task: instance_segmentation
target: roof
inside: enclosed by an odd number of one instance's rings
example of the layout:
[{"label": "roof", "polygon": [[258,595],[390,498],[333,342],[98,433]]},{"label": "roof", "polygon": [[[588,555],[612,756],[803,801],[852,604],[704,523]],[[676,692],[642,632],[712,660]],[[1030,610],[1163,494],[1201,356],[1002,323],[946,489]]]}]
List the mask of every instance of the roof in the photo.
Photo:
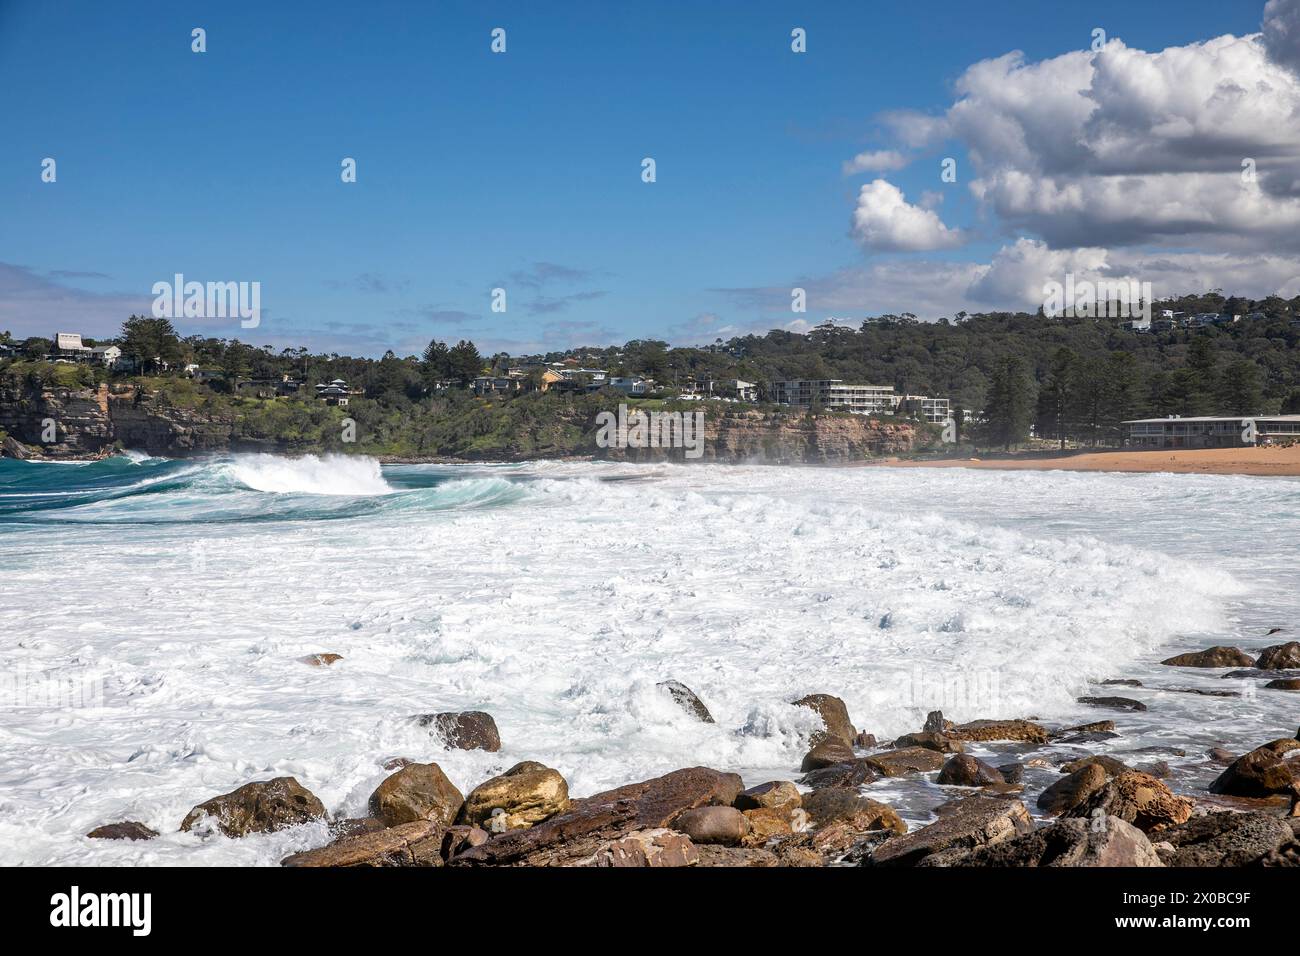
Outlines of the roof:
[{"label": "roof", "polygon": [[1166,424],[1189,423],[1229,422],[1238,422],[1249,419],[1269,421],[1292,422],[1300,423],[1300,414],[1282,415],[1246,415],[1212,416],[1167,417],[1123,421],[1124,425],[1141,424]]}]

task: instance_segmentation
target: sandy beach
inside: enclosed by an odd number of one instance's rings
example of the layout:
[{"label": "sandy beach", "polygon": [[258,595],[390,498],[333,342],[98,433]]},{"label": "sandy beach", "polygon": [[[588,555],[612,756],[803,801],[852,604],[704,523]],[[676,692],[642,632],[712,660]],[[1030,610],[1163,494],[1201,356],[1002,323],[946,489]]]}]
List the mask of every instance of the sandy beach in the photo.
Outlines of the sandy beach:
[{"label": "sandy beach", "polygon": [[1300,476],[1300,444],[1287,447],[1255,447],[1251,448],[1126,450],[1093,452],[1073,451],[1054,453],[1031,453],[923,460],[890,459],[883,464],[892,467],[954,467],[1011,470],[1057,470],[1153,473],[1157,472],[1265,476]]}]

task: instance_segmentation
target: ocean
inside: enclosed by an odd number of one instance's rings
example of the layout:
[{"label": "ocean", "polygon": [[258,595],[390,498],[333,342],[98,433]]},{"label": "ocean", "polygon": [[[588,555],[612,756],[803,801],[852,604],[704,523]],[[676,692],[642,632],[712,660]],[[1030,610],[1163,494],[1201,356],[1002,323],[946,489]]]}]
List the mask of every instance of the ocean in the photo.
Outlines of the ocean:
[{"label": "ocean", "polygon": [[[917,729],[934,708],[955,720],[1033,716],[1052,726],[1113,718],[1122,736],[1078,750],[1169,761],[1176,790],[1201,789],[1221,770],[1203,757],[1216,744],[1238,752],[1297,730],[1296,696],[1216,672],[1160,667],[1163,657],[1220,643],[1252,650],[1295,638],[1300,612],[1294,560],[1300,533],[1300,480],[1243,477],[916,469],[570,463],[384,466],[360,457],[229,456],[179,461],[134,456],[89,463],[0,462],[0,864],[274,864],[288,853],[328,842],[324,824],[236,840],[176,832],[191,806],[250,781],[294,775],[337,816],[361,816],[389,757],[437,761],[462,792],[523,759],[560,769],[576,797],[696,764],[742,773],[747,784],[794,778],[818,718],[789,702],[813,691],[842,696],[856,725],[884,740]],[[444,751],[410,716],[449,710],[488,710],[501,728],[502,751]],[[951,793],[917,780],[873,784],[871,793],[920,823]],[[139,819],[163,834],[150,842],[86,840],[93,826]],[[669,678],[689,685],[717,720],[699,724],[655,685]],[[1150,710],[1132,714],[1093,709],[1075,699],[1105,693],[1137,698]],[[1015,747],[983,744],[975,756],[1015,759]],[[303,655],[340,653],[333,667],[306,666]],[[1105,679],[1139,679],[1144,687],[1099,686]],[[1230,698],[1183,693],[1188,689],[1243,692]]]}]

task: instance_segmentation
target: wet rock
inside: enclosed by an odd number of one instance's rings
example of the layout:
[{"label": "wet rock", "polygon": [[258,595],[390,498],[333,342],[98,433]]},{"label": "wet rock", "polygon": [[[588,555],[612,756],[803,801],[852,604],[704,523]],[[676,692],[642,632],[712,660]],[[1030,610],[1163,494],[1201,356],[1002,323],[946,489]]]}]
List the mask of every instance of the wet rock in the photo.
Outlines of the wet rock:
[{"label": "wet rock", "polygon": [[390,827],[422,820],[437,821],[444,829],[455,821],[465,801],[463,795],[448,779],[436,763],[423,764],[411,764],[399,770],[384,780],[369,798],[369,808],[372,815]]},{"label": "wet rock", "polygon": [[704,723],[714,723],[714,720],[707,708],[699,698],[689,687],[673,679],[656,684],[659,688],[664,689],[678,706]]},{"label": "wet rock", "polygon": [[299,662],[318,667],[331,665],[336,662],[343,659],[342,655],[334,653],[317,653],[298,658]]},{"label": "wet rock", "polygon": [[1211,761],[1225,766],[1230,764],[1237,759],[1237,755],[1227,749],[1220,747],[1214,747],[1209,750],[1206,755]]},{"label": "wet rock", "polygon": [[692,866],[700,862],[699,850],[688,836],[666,828],[655,828],[634,831],[619,839],[610,841],[597,856],[596,865],[621,868],[670,868]]},{"label": "wet rock", "polygon": [[448,748],[468,750],[479,749],[495,753],[500,750],[501,742],[498,730],[493,718],[485,712],[471,711],[420,715],[416,719],[420,726],[429,728]]},{"label": "wet rock", "polygon": [[747,846],[764,846],[773,839],[789,835],[795,832],[795,825],[793,815],[793,808],[775,808],[762,807],[741,811],[749,825],[749,831],[743,842]]},{"label": "wet rock", "polygon": [[1254,665],[1254,659],[1240,648],[1232,646],[1214,646],[1202,651],[1180,654],[1162,661],[1164,665],[1172,666],[1205,668],[1248,667]]},{"label": "wet rock", "polygon": [[750,822],[739,810],[729,806],[708,806],[688,810],[679,815],[673,823],[673,828],[685,834],[696,844],[718,844],[732,846],[740,844],[750,831]]},{"label": "wet rock", "polygon": [[923,732],[930,733],[945,733],[953,726],[952,722],[945,719],[942,711],[935,710],[928,713],[923,728]]},{"label": "wet rock", "polygon": [[949,736],[966,741],[1015,741],[1037,743],[1047,743],[1049,736],[1047,730],[1038,724],[1025,720],[976,720],[950,728],[948,732]]},{"label": "wet rock", "polygon": [[1106,770],[1098,763],[1089,763],[1070,773],[1050,786],[1039,795],[1036,805],[1042,810],[1050,814],[1059,815],[1082,804],[1105,786],[1110,778]]},{"label": "wet rock", "polygon": [[1146,835],[1141,830],[1118,818],[1105,816],[1094,819],[1063,819],[1037,830],[992,844],[968,850],[949,850],[930,856],[921,862],[922,866],[995,867],[1158,867],[1164,865]]},{"label": "wet rock", "polygon": [[774,809],[792,809],[801,806],[801,796],[795,784],[789,781],[771,781],[747,789],[738,794],[733,806],[742,811],[767,808]]},{"label": "wet rock", "polygon": [[948,736],[942,733],[924,731],[919,733],[907,734],[895,740],[893,746],[899,749],[915,747],[920,747],[933,750],[940,753],[964,753],[964,746],[962,741]]},{"label": "wet rock", "polygon": [[1271,670],[1291,668],[1300,668],[1300,642],[1294,641],[1268,647],[1263,650],[1254,665],[1258,668],[1264,670]]},{"label": "wet rock", "polygon": [[936,781],[939,785],[974,787],[1008,783],[1001,772],[983,761],[966,754],[957,754],[949,759],[942,767]]},{"label": "wet rock", "polygon": [[1300,747],[1300,739],[1282,738],[1253,750],[1234,761],[1209,787],[1210,793],[1254,797],[1267,796],[1272,794],[1295,792],[1297,783],[1293,770],[1284,759],[1286,754]]},{"label": "wet rock", "polygon": [[1141,680],[1131,679],[1109,679],[1101,682],[1101,686],[1118,686],[1143,687]]},{"label": "wet rock", "polygon": [[1033,823],[1024,805],[1018,801],[1005,800],[981,796],[970,796],[961,801],[937,821],[912,832],[889,839],[874,850],[870,862],[875,865],[912,865],[932,854],[953,848],[967,849],[996,843],[1033,830]]},{"label": "wet rock", "polygon": [[1285,820],[1266,812],[1216,812],[1194,817],[1182,824],[1162,831],[1159,839],[1171,845],[1171,850],[1161,853],[1162,858],[1167,865],[1177,867],[1236,867],[1255,863],[1294,840],[1295,834]]},{"label": "wet rock", "polygon": [[1159,779],[1170,779],[1173,775],[1173,771],[1167,761],[1156,761],[1150,763],[1142,764],[1135,768],[1139,771],[1150,775]]},{"label": "wet rock", "polygon": [[1264,685],[1266,689],[1270,689],[1292,691],[1300,691],[1300,678],[1288,678],[1286,679],[1279,679],[1270,681]]},{"label": "wet rock", "polygon": [[718,845],[706,845],[697,848],[697,866],[708,868],[733,868],[774,867],[782,865],[781,859],[773,850],[757,847],[726,847]]},{"label": "wet rock", "polygon": [[1058,740],[1059,743],[1077,745],[1102,742],[1120,737],[1119,733],[1104,731],[1095,731],[1071,735]]},{"label": "wet rock", "polygon": [[1194,811],[1191,800],[1174,795],[1165,784],[1151,776],[1137,771],[1129,771],[1115,777],[1081,803],[1067,810],[1064,815],[1068,817],[1089,817],[1096,810],[1129,822],[1145,832],[1158,831],[1186,821]]},{"label": "wet rock", "polygon": [[803,758],[800,769],[804,773],[855,759],[852,747],[846,742],[838,737],[826,736],[809,751]]},{"label": "wet rock", "polygon": [[895,777],[913,773],[923,773],[940,769],[944,761],[943,755],[936,751],[924,748],[914,747],[877,754],[863,758],[863,762],[872,769],[886,777]]},{"label": "wet rock", "polygon": [[845,744],[851,747],[857,733],[850,720],[846,706],[840,698],[825,694],[811,694],[793,702],[795,706],[807,707],[817,713],[823,720],[827,733],[842,740]]},{"label": "wet rock", "polygon": [[1110,733],[1115,731],[1115,722],[1111,720],[1101,720],[1061,729],[1052,733],[1053,739],[1073,735],[1099,733]]},{"label": "wet rock", "polygon": [[1006,783],[1013,785],[1019,785],[1023,783],[1025,766],[1019,763],[1010,763],[999,765],[997,769],[1001,774]]},{"label": "wet rock", "polygon": [[500,834],[483,846],[467,849],[452,860],[453,865],[564,865],[593,856],[609,841],[621,839],[627,831],[668,828],[682,812],[702,806],[731,806],[742,789],[740,776],[701,767],[683,769],[646,781],[631,784],[572,802],[569,809],[532,827]]},{"label": "wet rock", "polygon": [[567,783],[558,771],[536,762],[526,761],[479,785],[466,796],[458,818],[460,823],[481,826],[485,825],[497,810],[504,811],[503,829],[514,829],[531,826],[566,809],[569,802]]},{"label": "wet rock", "polygon": [[906,825],[892,807],[840,787],[814,791],[804,796],[804,804],[802,808],[815,826],[824,827],[834,823],[845,823],[852,829],[859,832],[878,830],[890,830],[899,834],[907,832]]},{"label": "wet rock", "polygon": [[395,771],[417,762],[410,758],[398,756],[386,759],[381,765],[382,769],[390,772]]},{"label": "wet rock", "polygon": [[459,824],[448,828],[444,833],[440,850],[441,857],[445,862],[464,850],[473,847],[482,845],[490,840],[490,835],[480,827]]},{"label": "wet rock", "polygon": [[859,732],[854,739],[853,746],[860,749],[875,749],[878,745],[876,737],[872,734],[864,732]]},{"label": "wet rock", "polygon": [[827,767],[809,772],[799,779],[799,784],[816,789],[837,787],[842,788],[856,788],[878,779],[878,772],[867,762],[868,758],[855,758],[854,760],[841,762]]},{"label": "wet rock", "polygon": [[1061,773],[1072,774],[1089,765],[1098,765],[1105,771],[1108,777],[1117,776],[1132,769],[1121,761],[1108,755],[1091,755],[1086,757],[1075,759],[1064,764],[1059,768]]},{"label": "wet rock", "polygon": [[1078,703],[1100,708],[1128,711],[1140,712],[1148,710],[1146,705],[1139,701],[1130,698],[1120,697],[1082,697],[1077,699]]},{"label": "wet rock", "polygon": [[367,833],[342,838],[322,848],[294,854],[281,860],[281,865],[288,867],[421,866],[440,866],[444,862],[441,850],[445,828],[437,821],[419,820]]},{"label": "wet rock", "polygon": [[329,822],[328,826],[331,836],[336,840],[378,831],[385,828],[384,822],[373,817],[362,817],[360,818],[352,818],[336,819]]},{"label": "wet rock", "polygon": [[249,833],[274,831],[326,818],[326,811],[321,801],[292,777],[280,777],[267,781],[249,783],[229,793],[215,797],[194,807],[181,823],[180,829],[187,832],[206,817],[212,820],[220,831],[229,837],[241,837]]},{"label": "wet rock", "polygon": [[97,827],[85,835],[93,839],[128,840],[135,841],[151,839],[158,836],[158,832],[138,821],[123,821]]}]

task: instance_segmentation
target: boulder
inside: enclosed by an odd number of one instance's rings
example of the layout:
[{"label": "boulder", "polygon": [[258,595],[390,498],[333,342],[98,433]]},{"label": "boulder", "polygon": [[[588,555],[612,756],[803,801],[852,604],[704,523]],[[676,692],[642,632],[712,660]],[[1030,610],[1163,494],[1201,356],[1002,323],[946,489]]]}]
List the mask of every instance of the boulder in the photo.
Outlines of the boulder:
[{"label": "boulder", "polygon": [[566,811],[531,827],[501,834],[482,846],[467,849],[452,859],[452,865],[565,865],[602,853],[610,840],[622,839],[628,831],[669,828],[681,812],[703,806],[731,806],[743,788],[739,775],[699,767],[678,770],[661,777],[624,786],[572,802]]},{"label": "boulder", "polygon": [[934,771],[940,769],[945,761],[943,755],[936,751],[925,748],[915,747],[881,753],[863,758],[863,762],[872,769],[887,777],[895,777],[913,773]]},{"label": "boulder", "polygon": [[1300,668],[1300,642],[1293,641],[1284,644],[1271,646],[1263,650],[1255,664],[1257,668],[1267,670],[1294,668]]},{"label": "boulder", "polygon": [[948,731],[948,736],[965,741],[1017,741],[1035,743],[1047,743],[1049,736],[1047,730],[1038,724],[1025,720],[977,720],[955,726]]},{"label": "boulder", "polygon": [[854,752],[851,746],[840,738],[832,736],[825,736],[820,742],[816,743],[804,757],[799,770],[804,773],[854,759]]},{"label": "boulder", "polygon": [[1005,782],[1012,785],[1019,785],[1023,783],[1024,779],[1024,765],[1015,762],[1006,764],[999,765],[997,769],[1002,776]]},{"label": "boulder", "polygon": [[952,722],[945,719],[942,711],[937,710],[928,713],[923,728],[923,732],[932,733],[945,733],[953,726]]},{"label": "boulder", "polygon": [[689,687],[675,680],[659,682],[656,686],[666,691],[677,705],[700,721],[706,723],[714,723],[714,719],[707,708],[699,698]]},{"label": "boulder", "polygon": [[505,829],[516,829],[531,826],[566,809],[569,802],[567,783],[559,772],[536,762],[528,761],[518,764],[496,777],[491,778],[472,790],[465,798],[458,817],[461,824],[484,826],[498,809],[505,812],[501,826]]},{"label": "boulder", "polygon": [[835,787],[854,788],[870,783],[878,778],[877,772],[868,762],[868,758],[856,758],[806,773],[799,781],[800,784],[815,789]]},{"label": "boulder", "polygon": [[1062,774],[1072,774],[1085,767],[1091,765],[1098,765],[1105,771],[1108,778],[1116,776],[1132,769],[1120,760],[1107,755],[1090,755],[1064,763],[1059,769]]},{"label": "boulder", "polygon": [[419,715],[416,719],[420,726],[429,728],[448,748],[468,750],[479,749],[495,753],[500,750],[501,742],[498,730],[493,718],[485,712],[471,711]]},{"label": "boulder", "polygon": [[443,864],[442,846],[445,827],[435,820],[419,820],[363,834],[345,837],[322,848],[294,854],[283,859],[280,865],[291,867],[417,866],[439,866]]},{"label": "boulder", "polygon": [[1270,681],[1264,685],[1266,689],[1270,689],[1292,691],[1300,690],[1300,678],[1287,678],[1285,679],[1278,679]]},{"label": "boulder", "polygon": [[1123,686],[1140,687],[1144,686],[1141,680],[1133,679],[1108,679],[1101,681],[1101,686]]},{"label": "boulder", "polygon": [[997,784],[1002,785],[1009,783],[999,770],[978,759],[966,754],[957,754],[949,759],[943,766],[936,780],[939,785],[976,787]]},{"label": "boulder", "polygon": [[1222,747],[1212,747],[1206,754],[1207,758],[1212,762],[1227,766],[1237,759],[1237,754]]},{"label": "boulder", "polygon": [[1110,776],[1103,767],[1096,763],[1088,763],[1052,784],[1038,796],[1037,805],[1040,809],[1050,814],[1059,815],[1081,804],[1106,785]]},{"label": "boulder", "polygon": [[694,844],[718,844],[732,846],[739,845],[749,833],[750,822],[739,810],[729,806],[707,806],[688,810],[680,814],[673,823],[673,828],[686,835]]},{"label": "boulder", "polygon": [[596,856],[595,864],[599,866],[625,868],[643,867],[662,868],[692,866],[700,862],[699,850],[688,836],[665,828],[633,831],[618,839],[609,841]]},{"label": "boulder", "polygon": [[292,777],[281,777],[266,781],[249,783],[229,793],[215,797],[194,807],[180,824],[181,831],[190,831],[201,819],[210,818],[221,832],[231,838],[257,832],[270,832],[326,818],[326,811],[321,801]]},{"label": "boulder", "polygon": [[1294,772],[1284,758],[1286,754],[1300,747],[1300,739],[1282,738],[1255,749],[1235,760],[1209,787],[1210,793],[1252,797],[1261,797],[1273,794],[1294,792],[1297,784]]},{"label": "boulder", "polygon": [[1080,803],[1065,812],[1066,817],[1090,817],[1096,809],[1130,823],[1146,832],[1159,831],[1188,820],[1193,812],[1192,801],[1173,794],[1165,784],[1150,775],[1136,771],[1129,771],[1115,777]]},{"label": "boulder", "polygon": [[863,731],[858,733],[854,739],[853,746],[860,749],[875,749],[878,745],[876,737],[872,734]]},{"label": "boulder", "polygon": [[1018,801],[979,796],[970,796],[962,800],[937,821],[912,832],[891,838],[875,849],[870,858],[872,865],[912,865],[932,854],[953,848],[967,849],[996,843],[1033,830],[1033,823],[1024,805]]},{"label": "boulder", "polygon": [[1161,661],[1163,665],[1173,666],[1205,668],[1248,667],[1254,666],[1254,659],[1241,649],[1233,646],[1214,646],[1202,651],[1181,654]]},{"label": "boulder", "polygon": [[824,827],[834,823],[846,823],[852,830],[860,832],[879,830],[890,830],[898,834],[906,833],[907,826],[893,809],[887,805],[845,789],[831,788],[814,791],[804,796],[803,809],[816,827]]},{"label": "boulder", "polygon": [[490,839],[488,832],[476,826],[460,824],[447,828],[444,834],[441,847],[441,855],[443,860],[449,860],[457,854],[468,848],[482,845]]},{"label": "boulder", "polygon": [[928,857],[921,862],[922,866],[995,867],[1159,867],[1164,865],[1146,835],[1136,827],[1115,817],[1099,816],[1092,819],[1063,819],[1035,831],[969,850],[951,849]]},{"label": "boulder", "polygon": [[749,831],[743,842],[747,846],[763,846],[775,838],[790,835],[795,832],[795,823],[793,811],[798,808],[788,807],[773,808],[769,807],[760,807],[741,811],[749,825]]},{"label": "boulder", "polygon": [[893,746],[900,749],[914,747],[921,747],[943,753],[955,753],[959,754],[964,752],[964,746],[961,741],[941,733],[923,731],[919,733],[907,734],[895,740]]},{"label": "boulder", "polygon": [[825,726],[827,733],[842,740],[845,744],[851,746],[857,733],[850,721],[846,705],[840,698],[825,694],[812,694],[794,701],[794,705],[811,709],[821,717]]},{"label": "boulder", "polygon": [[407,765],[384,780],[369,798],[369,808],[372,815],[390,827],[421,820],[434,820],[445,827],[454,823],[464,803],[464,796],[448,779],[436,763]]},{"label": "boulder", "polygon": [[1145,712],[1148,708],[1144,703],[1130,698],[1113,696],[1106,696],[1102,697],[1079,697],[1076,702],[1090,706],[1108,709],[1137,712]]},{"label": "boulder", "polygon": [[331,665],[336,662],[343,659],[342,655],[334,653],[317,653],[298,658],[299,662],[318,667]]},{"label": "boulder", "polygon": [[1269,812],[1214,812],[1195,817],[1177,826],[1166,829],[1160,833],[1160,839],[1172,848],[1160,854],[1167,865],[1175,867],[1210,867],[1243,866],[1257,862],[1295,839],[1292,829],[1285,820]]},{"label": "boulder", "polygon": [[123,821],[97,827],[85,835],[89,838],[95,839],[130,840],[134,841],[143,840],[148,840],[158,836],[158,832],[138,821]]},{"label": "boulder", "polygon": [[1052,738],[1059,738],[1074,735],[1101,733],[1112,733],[1116,730],[1114,720],[1102,720],[1061,729],[1052,733]]},{"label": "boulder", "polygon": [[777,809],[792,809],[801,806],[801,796],[795,784],[789,781],[772,781],[749,788],[741,792],[734,802],[734,806],[742,811],[766,808]]}]

